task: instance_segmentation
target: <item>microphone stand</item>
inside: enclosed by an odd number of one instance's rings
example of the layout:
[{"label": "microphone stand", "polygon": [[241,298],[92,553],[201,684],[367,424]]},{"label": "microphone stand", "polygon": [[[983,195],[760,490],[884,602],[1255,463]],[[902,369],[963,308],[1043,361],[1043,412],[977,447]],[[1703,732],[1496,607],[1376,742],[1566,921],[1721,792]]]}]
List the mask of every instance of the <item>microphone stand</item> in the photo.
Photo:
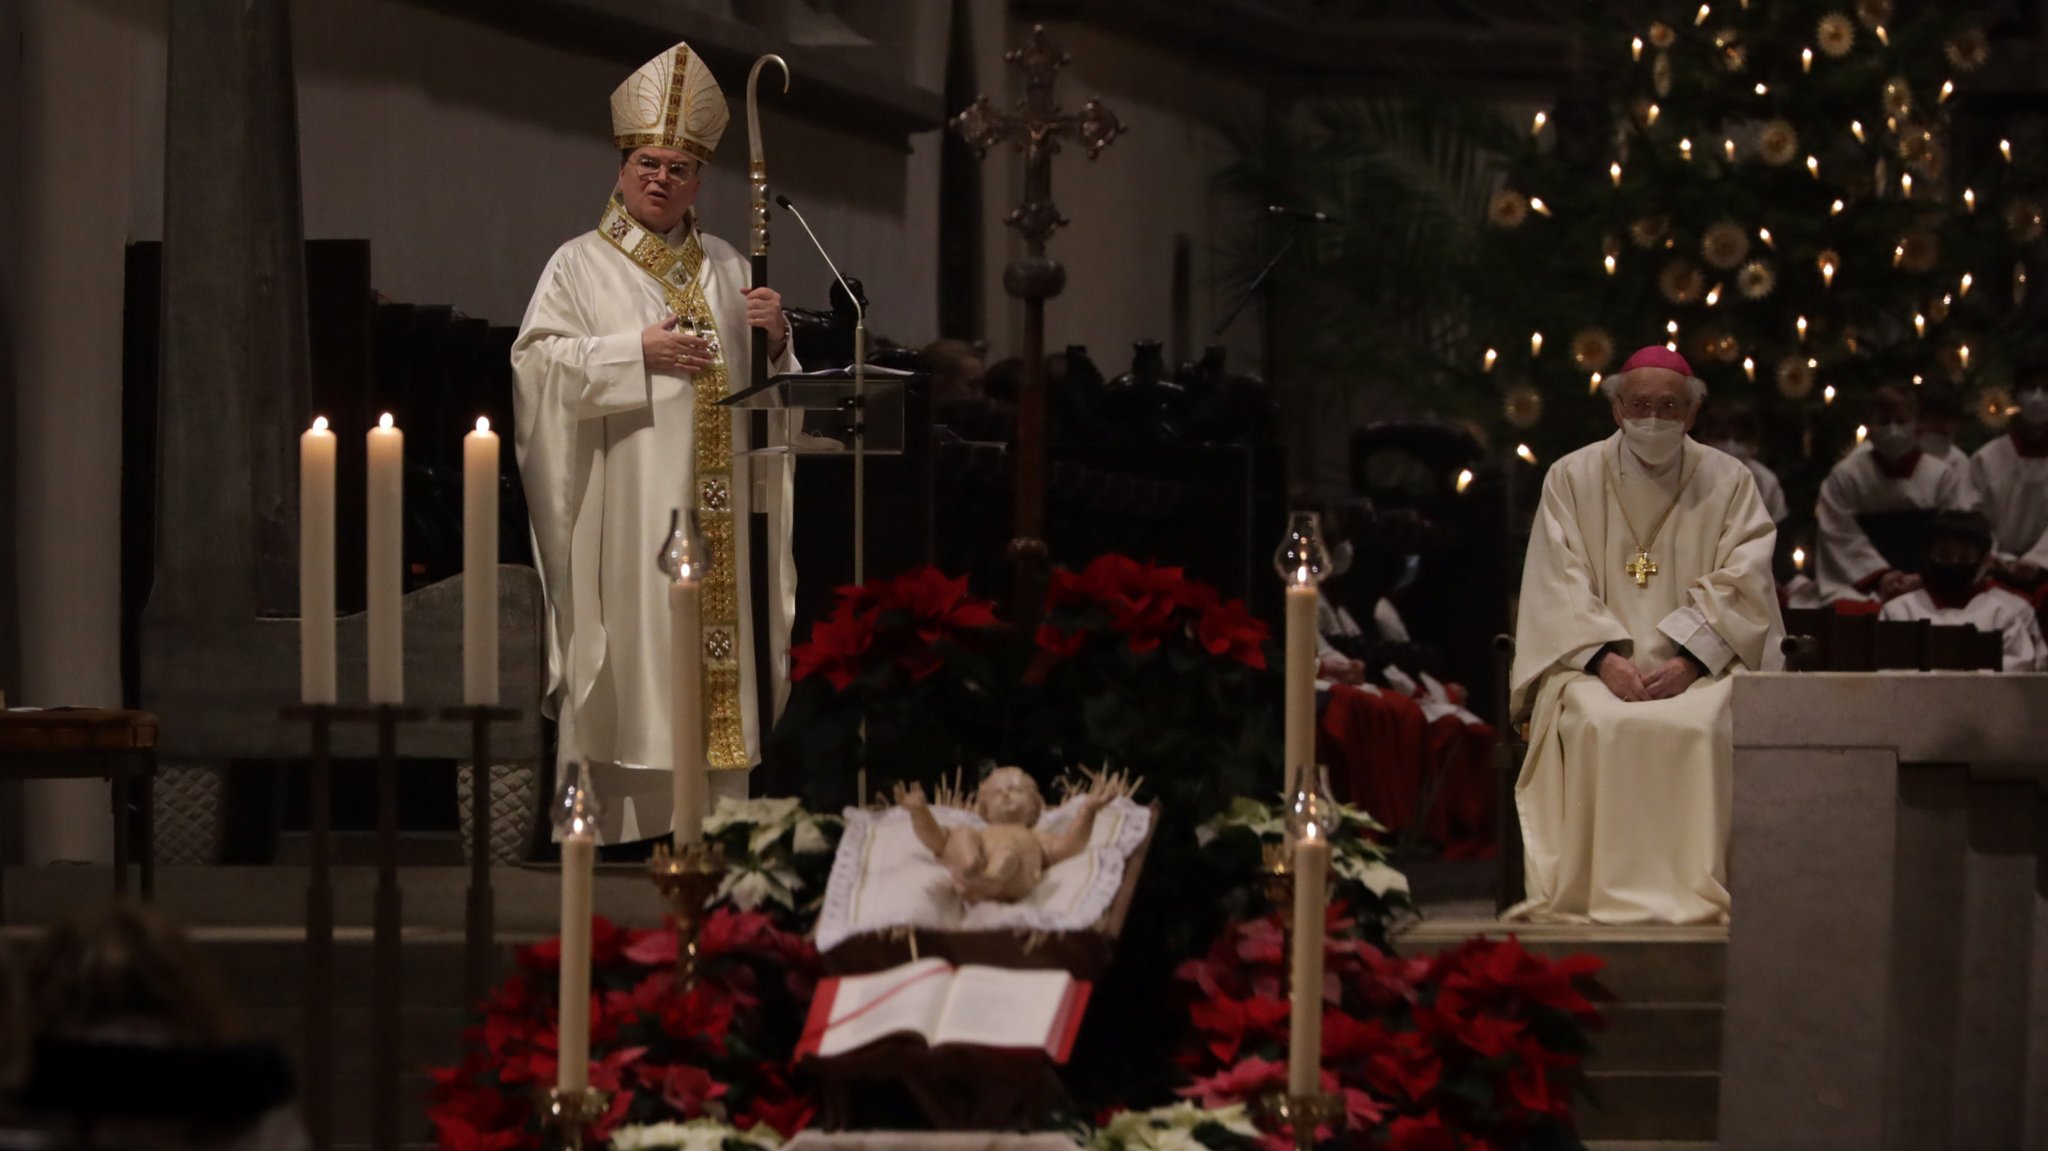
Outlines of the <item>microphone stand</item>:
[{"label": "microphone stand", "polygon": [[1300,240],[1313,220],[1309,219],[1298,219],[1293,230],[1265,264],[1234,305],[1212,329],[1212,338],[1222,335],[1257,294],[1280,262]]}]

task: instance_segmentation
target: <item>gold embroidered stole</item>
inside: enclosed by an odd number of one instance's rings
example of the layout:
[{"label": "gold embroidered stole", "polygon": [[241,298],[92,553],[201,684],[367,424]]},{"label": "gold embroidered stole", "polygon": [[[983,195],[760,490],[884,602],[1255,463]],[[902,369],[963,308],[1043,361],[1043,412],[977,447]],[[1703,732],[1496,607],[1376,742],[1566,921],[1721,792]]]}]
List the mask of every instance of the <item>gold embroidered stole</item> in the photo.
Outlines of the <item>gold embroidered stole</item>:
[{"label": "gold embroidered stole", "polygon": [[661,284],[670,311],[709,341],[713,363],[693,376],[695,425],[693,499],[709,560],[702,580],[701,605],[703,648],[702,703],[705,722],[707,763],[713,771],[749,768],[741,708],[740,607],[736,569],[736,534],[732,503],[733,482],[732,414],[718,403],[728,392],[728,376],[717,325],[701,279],[705,256],[694,225],[678,248],[634,220],[615,194],[608,204],[599,230],[606,240]]}]

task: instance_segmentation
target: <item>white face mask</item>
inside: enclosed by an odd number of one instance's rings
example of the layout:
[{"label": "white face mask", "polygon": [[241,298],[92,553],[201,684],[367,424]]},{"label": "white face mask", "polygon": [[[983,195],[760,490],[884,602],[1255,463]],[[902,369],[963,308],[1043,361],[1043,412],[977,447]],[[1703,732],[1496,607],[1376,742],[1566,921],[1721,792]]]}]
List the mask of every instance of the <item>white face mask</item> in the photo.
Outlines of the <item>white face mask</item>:
[{"label": "white face mask", "polygon": [[1652,467],[1661,467],[1677,456],[1681,449],[1685,436],[1685,425],[1682,421],[1650,418],[1625,420],[1623,431],[1626,444],[1644,463]]},{"label": "white face mask", "polygon": [[1874,452],[1885,460],[1895,461],[1908,455],[1918,445],[1918,433],[1914,425],[1906,423],[1890,423],[1872,426],[1869,431],[1869,439]]},{"label": "white face mask", "polygon": [[2048,423],[2048,391],[2037,388],[2021,392],[2017,398],[2021,420],[2030,425],[2039,426]]},{"label": "white face mask", "polygon": [[1938,458],[1945,458],[1954,446],[1952,437],[1932,432],[1922,432],[1919,438],[1919,444],[1923,453]]}]

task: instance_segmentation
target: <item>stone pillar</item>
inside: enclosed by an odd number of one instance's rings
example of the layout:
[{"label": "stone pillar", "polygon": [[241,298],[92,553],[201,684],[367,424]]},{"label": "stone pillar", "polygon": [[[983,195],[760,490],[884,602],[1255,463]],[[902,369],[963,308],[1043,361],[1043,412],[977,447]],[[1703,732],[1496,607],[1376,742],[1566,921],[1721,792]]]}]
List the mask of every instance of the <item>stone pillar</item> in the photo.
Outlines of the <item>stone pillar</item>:
[{"label": "stone pillar", "polygon": [[2025,1093],[2028,1101],[2023,1146],[2030,1151],[2048,1151],[2048,787],[2036,795],[2034,824],[2036,868],[2031,911],[2032,930]]},{"label": "stone pillar", "polygon": [[2037,788],[2033,782],[1972,781],[1968,809],[1968,847],[1960,896],[1962,926],[1956,1035],[1954,1148],[2020,1147],[2026,1107],[2025,1095],[2032,918],[2036,872],[2033,819]]}]

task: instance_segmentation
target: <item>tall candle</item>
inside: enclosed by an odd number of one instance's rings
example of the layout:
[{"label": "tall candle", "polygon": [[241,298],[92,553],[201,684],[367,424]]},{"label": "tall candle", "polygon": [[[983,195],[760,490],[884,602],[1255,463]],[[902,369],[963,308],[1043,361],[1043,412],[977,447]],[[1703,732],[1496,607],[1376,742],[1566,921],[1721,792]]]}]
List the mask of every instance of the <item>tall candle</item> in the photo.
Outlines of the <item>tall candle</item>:
[{"label": "tall candle", "polygon": [[559,977],[558,1058],[557,1087],[564,1092],[580,1091],[588,1087],[592,879],[595,848],[594,827],[582,817],[573,818],[561,841],[561,943]]},{"label": "tall candle", "polygon": [[317,417],[309,430],[302,434],[300,446],[300,541],[299,567],[302,701],[309,704],[337,703],[335,575],[335,490],[336,438],[325,417]]},{"label": "tall candle", "polygon": [[367,549],[366,592],[368,615],[368,702],[375,704],[395,704],[404,700],[401,608],[403,565],[403,434],[394,426],[392,416],[387,412],[367,435]]},{"label": "tall candle", "polygon": [[677,848],[700,841],[708,800],[708,782],[702,714],[702,660],[700,586],[696,571],[685,568],[682,577],[670,581],[669,594],[671,625],[672,701],[672,752],[673,838]]},{"label": "tall candle", "polygon": [[1294,846],[1294,886],[1295,898],[1292,942],[1289,1092],[1296,1097],[1320,1092],[1320,1055],[1322,1024],[1326,892],[1331,853],[1328,841],[1312,823]]},{"label": "tall candle", "polygon": [[498,574],[499,436],[490,430],[488,418],[478,418],[475,430],[463,438],[464,478],[464,701],[472,706],[495,706],[499,701],[498,664]]},{"label": "tall candle", "polygon": [[1288,801],[1313,776],[1307,773],[1314,761],[1314,686],[1316,671],[1318,589],[1312,582],[1290,581],[1285,592],[1285,632],[1284,771]]}]

